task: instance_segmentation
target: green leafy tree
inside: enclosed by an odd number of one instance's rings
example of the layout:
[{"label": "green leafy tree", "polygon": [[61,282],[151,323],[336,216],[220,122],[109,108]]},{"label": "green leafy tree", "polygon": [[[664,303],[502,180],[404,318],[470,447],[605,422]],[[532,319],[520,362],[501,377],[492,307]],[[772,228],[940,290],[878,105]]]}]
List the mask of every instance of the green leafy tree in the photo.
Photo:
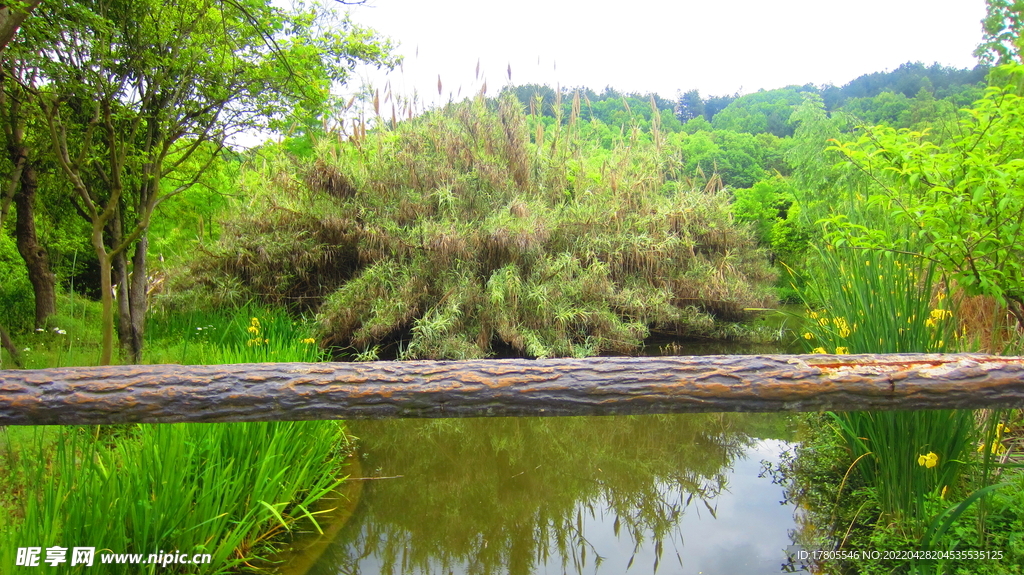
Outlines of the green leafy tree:
[{"label": "green leafy tree", "polygon": [[892,250],[921,250],[921,255],[940,264],[970,293],[990,295],[1005,303],[1020,325],[1024,327],[1024,98],[1017,94],[1017,86],[1024,78],[1024,65],[1013,64],[1000,67],[1000,76],[1007,79],[1006,84],[989,87],[983,98],[964,111],[957,130],[948,139],[934,139],[926,132],[899,130],[882,126],[865,129],[856,141],[837,144],[835,148],[847,158],[849,167],[867,176],[874,184],[866,200],[904,226],[884,229],[877,225],[850,224],[839,217],[833,219],[845,241],[869,248]]},{"label": "green leafy tree", "polygon": [[56,313],[56,278],[51,270],[49,256],[37,233],[36,199],[46,147],[38,129],[40,122],[34,91],[36,69],[14,50],[0,53],[0,127],[6,152],[6,176],[0,201],[0,229],[1,231],[13,202],[16,214],[14,232],[17,246],[33,288],[36,327],[42,327],[48,317]]},{"label": "green leafy tree", "polygon": [[841,110],[852,115],[865,124],[872,125],[885,124],[897,127],[904,127],[911,107],[911,99],[900,93],[886,91],[874,97],[854,98],[847,101]]},{"label": "green leafy tree", "polygon": [[112,1],[108,2],[46,3],[39,7],[34,38],[48,49],[38,53],[38,94],[55,156],[73,188],[78,209],[91,224],[91,242],[100,264],[103,329],[101,364],[111,361],[114,317],[114,278],[118,279],[119,329],[129,357],[137,361],[141,352],[148,280],[148,231],[155,209],[167,199],[190,188],[225,149],[227,139],[240,131],[281,127],[326,108],[332,83],[344,82],[357,62],[394,66],[389,44],[372,33],[317,7],[287,12],[266,0]]},{"label": "green leafy tree", "polygon": [[[702,131],[681,137],[678,144],[682,153],[684,173],[691,177],[699,172],[708,175],[715,173],[719,174],[726,185],[740,187],[748,187],[765,176],[764,164],[766,156],[770,155],[769,148],[754,135],[726,130]],[[700,122],[696,119],[689,122]]]},{"label": "green leafy tree", "polygon": [[713,96],[706,99],[704,103],[704,118],[710,123],[716,115],[727,107],[740,96],[737,94],[733,95]]},{"label": "green leafy tree", "polygon": [[1024,24],[1024,2],[1017,0],[986,0],[987,13],[983,22],[984,40],[974,53],[985,63],[1005,64],[1022,61],[1022,49],[1020,33]]},{"label": "green leafy tree", "polygon": [[714,116],[711,124],[717,129],[757,134],[766,132],[781,137],[792,136],[794,127],[790,119],[793,109],[802,102],[801,92],[794,87],[767,91],[763,90],[737,98],[723,110]]},{"label": "green leafy tree", "polygon": [[687,122],[698,117],[703,117],[705,110],[705,104],[703,100],[700,96],[698,90],[691,90],[680,95],[678,102],[678,109],[677,114],[680,121]]}]

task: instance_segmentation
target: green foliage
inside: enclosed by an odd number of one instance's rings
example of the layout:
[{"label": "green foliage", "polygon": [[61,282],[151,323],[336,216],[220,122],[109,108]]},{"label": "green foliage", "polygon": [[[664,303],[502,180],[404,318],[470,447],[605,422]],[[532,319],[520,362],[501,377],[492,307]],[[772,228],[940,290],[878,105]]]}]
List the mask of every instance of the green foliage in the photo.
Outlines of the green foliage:
[{"label": "green foliage", "polygon": [[833,92],[826,90],[823,94],[831,110],[844,107],[848,99],[873,98],[887,92],[913,99],[923,89],[934,92],[936,97],[940,99],[955,95],[968,87],[984,83],[989,67],[981,64],[973,69],[960,69],[943,66],[937,63],[927,66],[920,62],[907,62],[888,72],[878,72],[862,75],[840,88],[835,88]]},{"label": "green foliage", "polygon": [[13,333],[29,331],[32,327],[34,322],[34,298],[31,283],[29,282],[24,262],[17,250],[15,243],[12,238],[0,230],[0,324]]},{"label": "green foliage", "polygon": [[774,255],[787,263],[801,258],[806,252],[809,234],[809,230],[802,220],[791,182],[779,175],[771,179],[759,181],[750,188],[733,189],[734,199],[732,210],[737,221],[751,222],[754,227],[756,236],[761,245],[770,247]]},{"label": "green foliage", "polygon": [[802,102],[801,89],[790,87],[769,91],[762,90],[756,93],[739,97],[713,118],[712,123],[716,130],[728,130],[753,134],[770,133],[778,137],[787,137],[793,134],[794,126],[790,119],[793,109]]},{"label": "green foliage", "polygon": [[981,61],[988,64],[999,64],[1022,63],[1022,46],[1021,31],[1024,27],[1024,4],[1018,0],[986,0],[986,17],[983,21],[984,39],[974,53]]},{"label": "green foliage", "polygon": [[[503,88],[502,94],[514,95],[524,108],[549,119],[558,118],[561,123],[567,123],[573,114],[573,106],[578,107],[578,117],[587,121],[595,120],[617,131],[636,127],[645,132],[650,132],[653,123],[659,123],[659,129],[668,132],[679,132],[682,127],[681,119],[675,113],[675,103],[664,99],[656,94],[621,93],[609,87],[599,94],[588,88],[567,89],[563,88],[554,89],[549,86],[530,84]],[[652,101],[657,112],[657,120],[651,106]],[[578,103],[573,102],[578,98]]]},{"label": "green foliage", "polygon": [[46,121],[33,126],[73,189],[76,209],[90,223],[90,239],[100,268],[100,295],[104,304],[101,363],[111,362],[114,325],[112,271],[133,249],[130,289],[125,271],[121,307],[132,319],[119,324],[123,342],[134,361],[139,359],[148,277],[146,252],[148,227],[158,205],[195,185],[224,148],[230,136],[247,129],[282,129],[297,118],[315,117],[329,106],[331,84],[344,82],[358,63],[394,67],[390,44],[322,6],[299,4],[287,11],[264,0],[242,0],[225,3],[209,0],[98,2],[83,0],[71,3],[46,3],[40,7],[34,25],[12,45],[18,68]]},{"label": "green foliage", "polygon": [[201,166],[195,158],[188,158],[179,176],[192,177],[198,173],[199,177],[195,183],[173,193],[183,182],[179,178],[169,177],[162,180],[161,185],[167,194],[167,199],[156,208],[149,230],[149,251],[161,258],[189,257],[197,247],[213,242],[219,235],[219,219],[221,214],[229,205],[228,198],[235,189],[241,163],[239,158],[226,154],[214,159],[208,167]]},{"label": "green foliage", "polygon": [[884,124],[902,127],[906,127],[908,123],[906,116],[910,113],[911,99],[901,93],[887,91],[873,97],[859,98],[853,98],[847,101],[842,108],[843,112],[853,115],[865,124],[872,125]]},{"label": "green foliage", "polygon": [[[920,243],[922,256],[936,262],[970,293],[988,295],[1020,304],[1024,299],[1024,207],[1024,132],[1024,99],[1015,93],[1015,85],[989,87],[984,98],[965,110],[956,132],[948,138],[936,141],[926,133],[879,127],[865,129],[857,141],[835,146],[848,159],[849,168],[862,172],[875,183],[867,202],[909,230],[909,238],[872,224],[844,222],[840,217],[833,219],[846,241],[865,247],[885,249],[907,249],[907,242]],[[1001,67],[1001,71],[1016,78],[1024,78],[1024,66]]]},{"label": "green foliage", "polygon": [[[683,161],[682,166],[683,173],[692,176],[698,174],[710,175],[718,174],[726,185],[736,187],[749,187],[766,176],[766,168],[780,163],[780,140],[768,134],[763,138],[749,134],[725,130],[698,131],[690,135],[669,136],[668,141],[679,146]],[[687,123],[687,127],[702,121],[696,118]]]},{"label": "green foliage", "polygon": [[679,120],[685,123],[698,118],[704,118],[705,108],[705,104],[703,100],[700,96],[698,90],[691,90],[680,95],[677,108],[677,113]]},{"label": "green foliage", "polygon": [[634,350],[652,327],[688,334],[712,333],[716,320],[741,320],[744,307],[762,307],[771,302],[764,285],[772,280],[763,258],[729,216],[726,194],[713,188],[691,191],[674,166],[670,141],[635,130],[619,136],[611,150],[585,136],[597,122],[548,123],[540,115],[525,117],[515,99],[497,102],[475,101],[453,105],[346,144],[324,142],[316,160],[298,169],[285,157],[245,176],[252,199],[236,220],[228,223],[213,258],[201,259],[181,284],[198,284],[218,302],[258,297],[281,303],[320,303],[318,335],[327,344],[362,352],[390,346],[389,353],[405,357],[479,357],[493,353],[494,346],[511,346],[515,352],[532,356],[581,355]]},{"label": "green foliage", "polygon": [[[272,423],[171,424],[102,428],[63,427],[54,437],[37,433],[33,439],[12,444],[8,435],[5,457],[0,462],[6,477],[19,477],[19,489],[0,520],[0,563],[14,566],[17,547],[95,545],[98,555],[102,552],[151,554],[162,550],[212,554],[212,562],[203,573],[232,573],[266,552],[266,546],[274,535],[285,532],[301,517],[311,517],[310,506],[337,486],[339,450],[345,448],[347,440],[343,425],[337,422],[276,422]],[[103,565],[104,574],[138,573],[139,565]],[[189,566],[170,565],[160,570],[172,573],[193,573]],[[68,571],[65,564],[59,572],[86,573],[98,567],[78,567]],[[55,573],[58,569],[43,565],[37,568],[41,573]]]}]

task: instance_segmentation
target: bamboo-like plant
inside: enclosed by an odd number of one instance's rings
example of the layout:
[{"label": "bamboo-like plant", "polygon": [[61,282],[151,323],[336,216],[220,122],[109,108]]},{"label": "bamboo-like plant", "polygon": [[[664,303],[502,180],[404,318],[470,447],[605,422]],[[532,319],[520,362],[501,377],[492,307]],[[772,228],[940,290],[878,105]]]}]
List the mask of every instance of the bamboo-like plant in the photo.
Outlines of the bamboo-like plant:
[{"label": "bamboo-like plant", "polygon": [[302,167],[284,156],[248,173],[249,202],[238,219],[228,223],[219,248],[196,265],[189,277],[219,301],[255,298],[318,310],[317,337],[326,344],[358,351],[380,348],[402,358],[463,358],[487,356],[503,346],[527,356],[571,356],[636,350],[652,328],[684,335],[714,335],[723,323],[745,318],[744,309],[771,305],[772,272],[745,228],[732,222],[727,195],[719,184],[695,189],[672,168],[675,150],[662,138],[631,129],[609,148],[592,136],[595,125],[580,118],[578,97],[567,116],[544,128],[551,118],[525,115],[519,102],[510,96],[497,100],[476,99],[444,107],[388,129],[373,130],[355,142],[321,142],[314,160]]}]

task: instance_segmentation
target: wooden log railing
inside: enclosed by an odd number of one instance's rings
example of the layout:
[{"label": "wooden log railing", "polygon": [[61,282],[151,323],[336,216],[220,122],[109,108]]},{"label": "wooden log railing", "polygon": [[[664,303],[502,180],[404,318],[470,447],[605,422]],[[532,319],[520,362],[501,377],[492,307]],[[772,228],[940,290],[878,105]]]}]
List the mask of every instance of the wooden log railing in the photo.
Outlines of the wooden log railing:
[{"label": "wooden log railing", "polygon": [[787,355],[506,360],[250,364],[206,366],[148,365],[0,371],[0,425],[77,424],[298,420],[354,418],[586,415],[750,411],[892,410],[1024,407],[1024,358],[971,355]]}]

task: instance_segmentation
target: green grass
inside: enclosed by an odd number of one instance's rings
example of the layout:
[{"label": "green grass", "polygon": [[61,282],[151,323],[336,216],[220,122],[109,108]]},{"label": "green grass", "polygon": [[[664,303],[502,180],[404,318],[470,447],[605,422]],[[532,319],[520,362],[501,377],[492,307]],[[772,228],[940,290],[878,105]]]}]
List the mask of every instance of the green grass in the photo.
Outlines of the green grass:
[{"label": "green grass", "polygon": [[99,359],[100,337],[99,323],[100,311],[100,304],[77,294],[63,292],[58,295],[57,313],[48,319],[46,327],[28,330],[13,337],[20,351],[24,367],[30,369],[58,367],[96,365]]},{"label": "green grass", "polygon": [[[17,547],[87,546],[114,553],[155,553],[162,550],[212,554],[210,573],[222,573],[249,562],[267,550],[266,544],[301,517],[309,517],[309,506],[337,485],[339,450],[348,444],[343,425],[336,422],[278,422],[264,423],[142,425],[113,428],[60,428],[56,435],[43,429],[18,449],[7,448],[5,470],[22,478],[21,489],[0,522],[0,564],[14,566]],[[193,572],[185,567],[121,566],[106,565],[103,573]],[[38,571],[59,573],[92,572],[63,565],[58,569],[42,566]]]},{"label": "green grass", "polygon": [[182,312],[171,310],[159,310],[150,316],[147,348],[143,354],[148,363],[177,363],[187,365],[204,365],[273,362],[314,362],[324,360],[324,352],[312,334],[312,328],[307,321],[293,319],[284,309],[262,306],[246,305],[238,309]]}]

